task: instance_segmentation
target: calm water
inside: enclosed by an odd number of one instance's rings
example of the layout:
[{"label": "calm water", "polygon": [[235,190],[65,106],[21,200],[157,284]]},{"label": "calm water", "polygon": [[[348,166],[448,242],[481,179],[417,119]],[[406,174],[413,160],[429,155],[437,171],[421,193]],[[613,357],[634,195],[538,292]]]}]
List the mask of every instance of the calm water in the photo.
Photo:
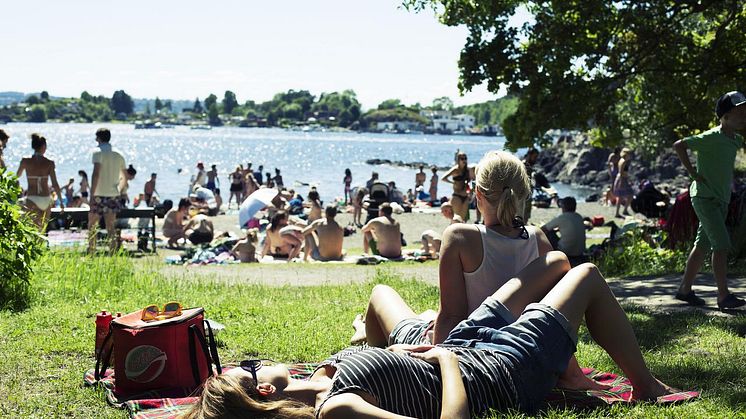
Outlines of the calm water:
[{"label": "calm water", "polygon": [[[228,175],[238,164],[252,162],[254,170],[263,163],[265,172],[281,168],[285,185],[305,194],[309,189],[296,182],[316,184],[323,199],[327,201],[344,194],[343,180],[345,168],[351,168],[354,186],[364,184],[374,170],[379,172],[381,181],[393,180],[402,191],[413,187],[415,170],[388,166],[372,166],[365,163],[367,159],[378,158],[408,162],[421,161],[440,166],[452,165],[456,150],[465,151],[474,165],[486,151],[503,148],[503,137],[371,134],[316,132],[305,133],[278,129],[258,129],[223,127],[206,130],[191,130],[185,127],[156,130],[135,130],[131,124],[43,124],[15,123],[2,126],[11,137],[5,156],[6,162],[14,171],[22,156],[31,155],[30,136],[31,132],[39,132],[48,139],[47,156],[56,162],[58,180],[62,185],[71,177],[79,184],[78,170],[82,169],[92,174],[91,154],[96,146],[94,133],[98,127],[107,126],[112,132],[112,145],[124,155],[127,164],[132,164],[139,172],[130,185],[130,197],[141,191],[151,172],[158,172],[157,189],[163,199],[177,199],[186,195],[191,177],[196,173],[196,162],[203,161],[208,169],[210,164],[216,164],[219,170],[222,195],[227,201],[229,185]],[[581,197],[586,195],[587,191],[557,184],[561,196],[571,194]],[[439,182],[439,196],[451,194],[450,184]]]}]

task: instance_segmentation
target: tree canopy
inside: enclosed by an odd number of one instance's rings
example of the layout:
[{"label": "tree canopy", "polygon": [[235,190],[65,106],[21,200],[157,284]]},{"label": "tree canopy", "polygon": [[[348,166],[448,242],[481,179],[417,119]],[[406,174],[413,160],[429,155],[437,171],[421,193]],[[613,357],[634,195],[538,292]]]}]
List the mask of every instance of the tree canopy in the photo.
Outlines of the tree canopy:
[{"label": "tree canopy", "polygon": [[132,114],[134,110],[134,102],[131,97],[122,90],[119,90],[114,92],[110,102],[111,109],[117,114],[122,113],[126,115]]},{"label": "tree canopy", "polygon": [[235,93],[229,90],[224,92],[224,97],[222,101],[223,108],[223,112],[227,114],[231,114],[236,107],[238,106],[238,102]]},{"label": "tree canopy", "polygon": [[[589,130],[598,144],[617,144],[626,128],[632,135],[628,141],[638,148],[651,152],[681,137],[706,128],[714,123],[714,103],[723,92],[746,88],[746,44],[743,33],[746,22],[746,8],[742,0],[659,0],[641,1],[633,0],[609,1],[605,0],[529,1],[505,0],[478,1],[464,0],[404,0],[404,6],[415,12],[428,7],[434,8],[441,22],[450,26],[465,25],[470,33],[459,58],[460,76],[458,84],[461,91],[468,91],[484,82],[492,93],[507,85],[508,92],[520,98],[516,113],[506,119],[503,126],[510,147],[515,148],[548,141],[544,136],[548,129],[559,128]],[[518,7],[525,7],[532,16],[527,22],[517,25],[511,19]]]}]

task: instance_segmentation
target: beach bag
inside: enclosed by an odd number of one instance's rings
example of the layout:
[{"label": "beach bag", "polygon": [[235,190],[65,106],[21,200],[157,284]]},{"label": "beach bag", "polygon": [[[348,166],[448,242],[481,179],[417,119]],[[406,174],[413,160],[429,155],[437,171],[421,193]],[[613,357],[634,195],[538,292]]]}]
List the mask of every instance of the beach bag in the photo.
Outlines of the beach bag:
[{"label": "beach bag", "polygon": [[597,227],[601,226],[604,224],[605,220],[603,216],[597,215],[592,217],[591,216],[591,220],[592,226]]},{"label": "beach bag", "polygon": [[193,389],[199,386],[215,372],[222,373],[213,332],[209,324],[204,320],[204,308],[182,309],[181,315],[163,320],[146,322],[141,320],[141,310],[113,319],[96,362],[95,377],[98,381],[103,377],[113,354],[114,357],[115,393],[118,397],[123,398],[149,391],[159,391],[171,389]]}]

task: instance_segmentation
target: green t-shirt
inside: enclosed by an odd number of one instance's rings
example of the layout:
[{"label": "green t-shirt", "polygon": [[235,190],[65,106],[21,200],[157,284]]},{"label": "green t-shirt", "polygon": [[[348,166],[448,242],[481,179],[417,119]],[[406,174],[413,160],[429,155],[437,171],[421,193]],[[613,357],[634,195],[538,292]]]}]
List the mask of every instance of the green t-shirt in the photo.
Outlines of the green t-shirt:
[{"label": "green t-shirt", "polygon": [[714,197],[726,203],[730,202],[731,188],[734,164],[737,151],[743,144],[743,139],[740,135],[736,134],[735,138],[731,138],[721,133],[720,126],[697,135],[689,137],[683,140],[689,148],[697,153],[697,172],[704,178],[706,182],[693,181],[690,190],[690,196],[695,197]]}]

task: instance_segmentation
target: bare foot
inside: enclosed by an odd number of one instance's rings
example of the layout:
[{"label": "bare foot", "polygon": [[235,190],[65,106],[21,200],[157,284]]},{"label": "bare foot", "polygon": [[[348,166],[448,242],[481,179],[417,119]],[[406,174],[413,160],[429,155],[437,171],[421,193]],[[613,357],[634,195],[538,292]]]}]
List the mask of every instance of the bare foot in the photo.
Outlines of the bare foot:
[{"label": "bare foot", "polygon": [[571,371],[569,368],[559,379],[556,385],[557,388],[572,390],[607,390],[612,387],[610,385],[599,383],[584,375],[580,369],[575,369]]},{"label": "bare foot", "polygon": [[365,324],[362,314],[358,314],[353,321],[352,325],[355,331],[353,335],[350,340],[351,345],[358,345],[364,343],[366,340]]},{"label": "bare foot", "polygon": [[632,400],[641,401],[655,401],[658,397],[680,392],[678,390],[663,383],[660,380],[653,378],[653,381],[647,385],[639,385],[633,386],[632,396]]}]

